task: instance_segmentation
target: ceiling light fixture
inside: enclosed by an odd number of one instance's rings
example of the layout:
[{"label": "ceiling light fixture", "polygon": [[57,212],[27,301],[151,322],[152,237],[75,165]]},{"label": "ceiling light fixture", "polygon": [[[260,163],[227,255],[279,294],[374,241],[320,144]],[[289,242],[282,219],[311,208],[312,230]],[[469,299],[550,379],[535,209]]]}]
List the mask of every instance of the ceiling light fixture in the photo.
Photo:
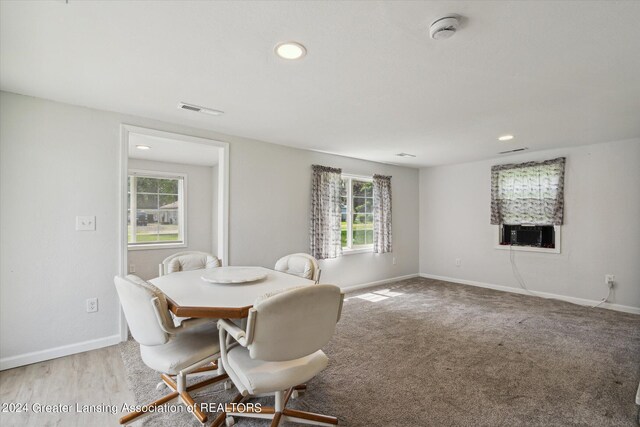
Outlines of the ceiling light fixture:
[{"label": "ceiling light fixture", "polygon": [[209,108],[208,108],[182,102],[178,104],[178,108],[181,109],[189,111],[198,112],[211,115],[218,116],[219,116],[225,113],[222,111]]},{"label": "ceiling light fixture", "polygon": [[307,51],[305,47],[301,43],[291,41],[287,42],[279,43],[275,48],[275,53],[280,57],[284,59],[290,60],[294,60],[299,59],[305,56]]},{"label": "ceiling light fixture", "polygon": [[499,141],[508,141],[514,139],[514,135],[508,134],[507,135],[503,135],[498,138]]},{"label": "ceiling light fixture", "polygon": [[151,149],[151,147],[147,145],[136,145],[136,148],[140,150],[147,150]]},{"label": "ceiling light fixture", "polygon": [[417,156],[412,154],[402,152],[402,153],[395,154],[397,155],[395,156],[404,157],[411,157],[415,158]]}]

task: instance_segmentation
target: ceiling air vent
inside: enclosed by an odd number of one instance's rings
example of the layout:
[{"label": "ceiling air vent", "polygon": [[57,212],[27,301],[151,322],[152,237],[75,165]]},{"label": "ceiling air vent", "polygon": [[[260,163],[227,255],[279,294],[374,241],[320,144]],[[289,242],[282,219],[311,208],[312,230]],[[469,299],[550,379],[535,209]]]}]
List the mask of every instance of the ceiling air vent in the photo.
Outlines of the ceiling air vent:
[{"label": "ceiling air vent", "polygon": [[522,148],[518,148],[516,149],[499,152],[498,154],[506,154],[518,152],[528,150],[528,147],[524,147]]},{"label": "ceiling air vent", "polygon": [[402,152],[402,153],[395,154],[397,155],[395,156],[404,157],[414,157],[415,159],[416,155],[411,154]]},{"label": "ceiling air vent", "polygon": [[210,108],[198,106],[191,104],[187,104],[182,102],[178,104],[178,108],[184,110],[198,112],[206,114],[218,116],[224,114],[224,112],[219,110],[215,110]]}]

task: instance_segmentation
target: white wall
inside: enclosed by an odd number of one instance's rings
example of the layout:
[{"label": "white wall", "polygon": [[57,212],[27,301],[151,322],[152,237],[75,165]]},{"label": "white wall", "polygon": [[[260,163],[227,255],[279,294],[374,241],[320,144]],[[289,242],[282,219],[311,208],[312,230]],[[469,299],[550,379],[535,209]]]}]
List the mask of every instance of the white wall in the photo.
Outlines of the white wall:
[{"label": "white wall", "polygon": [[167,256],[180,251],[192,250],[209,252],[217,256],[217,231],[213,224],[215,219],[213,214],[214,198],[214,190],[217,186],[217,167],[205,166],[189,165],[129,158],[129,169],[138,169],[152,171],[181,173],[187,175],[186,201],[187,229],[187,248],[135,250],[128,250],[128,265],[134,264],[138,276],[148,280],[158,276],[158,266]]},{"label": "white wall", "polygon": [[[630,307],[640,307],[640,166],[640,139],[532,153],[458,165],[424,168],[420,170],[420,273],[514,288],[520,288],[512,272],[508,251],[494,249],[495,243],[494,226],[490,225],[490,167],[495,164],[547,159],[563,156],[567,157],[565,183],[565,223],[561,232],[561,254],[515,252],[515,260],[528,288],[543,292],[598,301],[605,297],[608,289],[604,284],[604,274],[611,273],[616,275],[616,284],[610,299],[613,303]],[[455,267],[455,258],[461,258],[461,267]]]},{"label": "white wall", "polygon": [[[254,264],[273,267],[278,258],[288,253],[309,251],[309,235],[311,188],[311,164],[318,164],[342,168],[344,173],[371,176],[375,173],[392,175],[393,213],[393,253],[375,255],[374,253],[346,255],[338,259],[319,261],[322,271],[322,282],[348,286],[416,273],[418,269],[417,253],[418,249],[417,225],[418,221],[418,170],[393,166],[256,142],[249,141],[231,146],[230,162],[231,180],[230,198],[232,207],[230,227],[230,252],[235,265],[250,265]],[[391,264],[394,256],[398,264]]]},{"label": "white wall", "polygon": [[[418,273],[418,170],[380,164],[290,148],[142,118],[70,105],[3,92],[0,96],[0,219],[0,369],[118,342],[119,336],[119,304],[112,280],[118,272],[118,194],[120,127],[123,123],[224,141],[230,143],[230,188],[229,261],[231,265],[255,265],[272,266],[277,258],[288,253],[308,250],[308,238],[311,164],[317,163],[344,168],[345,172],[368,175],[379,173],[393,175],[394,247],[397,265],[392,265],[392,255],[357,254],[322,263],[323,280],[344,286]],[[96,232],[75,232],[75,215],[97,215]],[[99,297],[99,312],[85,313],[85,298]]]}]

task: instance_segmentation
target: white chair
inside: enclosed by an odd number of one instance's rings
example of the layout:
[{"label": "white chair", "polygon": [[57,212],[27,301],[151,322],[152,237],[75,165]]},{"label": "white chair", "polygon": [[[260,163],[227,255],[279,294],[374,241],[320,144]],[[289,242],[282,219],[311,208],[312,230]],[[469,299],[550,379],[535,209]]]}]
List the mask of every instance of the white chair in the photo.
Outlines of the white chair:
[{"label": "white chair", "polygon": [[[240,392],[229,406],[214,420],[212,427],[220,426],[225,418],[227,426],[234,424],[233,416],[272,419],[271,427],[276,426],[282,421],[287,421],[326,426],[336,425],[339,421],[334,417],[286,408],[286,404],[298,385],[306,382],[322,371],[328,365],[328,358],[320,349],[327,344],[333,335],[341,313],[343,295],[339,287],[331,285],[316,285],[278,292],[259,298],[249,312],[246,332],[227,319],[219,320],[222,365]],[[275,408],[263,407],[258,410],[248,405],[238,405],[246,396],[275,393]],[[231,336],[238,344],[228,344]]]},{"label": "white chair", "polygon": [[[216,362],[219,355],[218,332],[214,323],[207,319],[194,319],[183,321],[179,327],[175,327],[169,313],[166,298],[158,288],[136,276],[130,275],[125,278],[115,277],[115,285],[133,338],[139,343],[142,360],[149,367],[161,373],[161,379],[173,392],[147,405],[153,411],[154,407],[179,399],[186,405],[192,407],[194,416],[203,424],[208,418],[195,404],[189,393],[218,382],[227,380],[227,375],[223,374],[186,386],[186,374],[219,369]],[[148,410],[129,413],[120,419],[120,424],[128,424],[148,414]]]},{"label": "white chair", "polygon": [[321,270],[317,261],[313,256],[305,253],[297,253],[282,257],[275,263],[275,270],[299,276],[319,283],[321,272]]},{"label": "white chair", "polygon": [[175,272],[182,271],[187,271],[200,269],[220,267],[222,264],[220,259],[208,253],[199,251],[182,251],[166,257],[160,265],[159,263],[159,276],[161,276]]}]

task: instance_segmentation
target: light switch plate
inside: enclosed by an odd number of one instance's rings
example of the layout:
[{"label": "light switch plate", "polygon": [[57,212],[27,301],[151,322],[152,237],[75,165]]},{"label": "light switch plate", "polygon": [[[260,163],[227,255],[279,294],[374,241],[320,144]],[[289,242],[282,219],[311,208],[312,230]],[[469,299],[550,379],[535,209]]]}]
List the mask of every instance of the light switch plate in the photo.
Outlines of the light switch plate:
[{"label": "light switch plate", "polygon": [[96,216],[76,216],[76,231],[94,231],[96,228]]}]

